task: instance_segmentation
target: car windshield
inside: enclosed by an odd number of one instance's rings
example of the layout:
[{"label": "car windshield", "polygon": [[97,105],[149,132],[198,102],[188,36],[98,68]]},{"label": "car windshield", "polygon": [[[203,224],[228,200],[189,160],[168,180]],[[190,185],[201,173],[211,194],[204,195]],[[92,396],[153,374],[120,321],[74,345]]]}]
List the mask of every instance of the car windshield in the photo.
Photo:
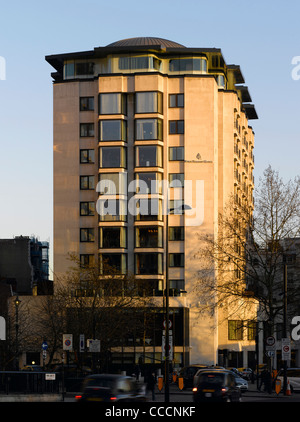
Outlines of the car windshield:
[{"label": "car windshield", "polygon": [[199,377],[199,384],[216,384],[220,385],[223,384],[225,374],[209,373],[201,373]]},{"label": "car windshield", "polygon": [[104,378],[97,377],[93,378],[90,378],[86,380],[85,387],[97,387],[108,388],[112,389],[114,387],[115,383],[115,381],[109,378]]}]

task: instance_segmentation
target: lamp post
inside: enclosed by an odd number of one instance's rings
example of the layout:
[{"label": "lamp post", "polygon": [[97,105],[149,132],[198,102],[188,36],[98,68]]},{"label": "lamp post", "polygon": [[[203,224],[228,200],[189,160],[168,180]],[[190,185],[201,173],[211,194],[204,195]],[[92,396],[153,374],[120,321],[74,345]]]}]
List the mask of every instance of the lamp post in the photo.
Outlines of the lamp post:
[{"label": "lamp post", "polygon": [[170,361],[169,344],[169,288],[170,290],[169,282],[169,250],[168,246],[169,238],[168,234],[169,222],[169,213],[174,211],[179,210],[183,211],[189,209],[193,209],[188,205],[183,204],[179,207],[167,209],[166,220],[166,293],[165,298],[166,296],[165,319],[165,402],[170,402],[169,391],[169,365]]},{"label": "lamp post", "polygon": [[15,308],[15,316],[16,318],[15,323],[16,341],[16,369],[19,370],[19,341],[18,337],[19,331],[19,306],[21,302],[17,294],[15,301],[14,300]]},{"label": "lamp post", "polygon": [[[284,281],[283,286],[283,336],[285,338],[287,338],[287,269],[286,258],[284,255],[284,262],[283,281]],[[285,395],[286,395],[287,387],[287,360],[284,360],[284,367],[283,386],[283,390]]]}]

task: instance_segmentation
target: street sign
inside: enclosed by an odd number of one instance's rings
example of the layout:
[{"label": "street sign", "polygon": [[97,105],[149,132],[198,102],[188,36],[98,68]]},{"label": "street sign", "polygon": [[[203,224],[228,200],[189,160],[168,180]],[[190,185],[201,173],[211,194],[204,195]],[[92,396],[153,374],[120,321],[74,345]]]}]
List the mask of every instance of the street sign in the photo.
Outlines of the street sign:
[{"label": "street sign", "polygon": [[275,350],[275,338],[273,336],[269,336],[268,338],[267,336],[266,343],[266,351],[271,351]]},{"label": "street sign", "polygon": [[42,344],[42,348],[43,350],[47,350],[48,349],[48,345],[46,341],[45,340]]},{"label": "street sign", "polygon": [[288,338],[282,338],[282,360],[290,360],[291,358],[291,350],[290,339]]},{"label": "street sign", "polygon": [[[169,360],[171,361],[173,358],[173,337],[171,336],[169,336]],[[162,337],[162,359],[165,359],[166,357],[166,339],[164,335]]]},{"label": "street sign", "polygon": [[63,334],[63,350],[68,351],[72,351],[73,349],[73,335],[71,334]]},{"label": "street sign", "polygon": [[[169,318],[169,329],[173,328],[172,327],[172,322]],[[166,326],[166,320],[164,320],[163,323],[163,327],[165,330]]]},{"label": "street sign", "polygon": [[46,373],[45,376],[45,380],[55,380],[56,378],[56,374],[54,373]]},{"label": "street sign", "polygon": [[4,317],[0,317],[0,340],[6,340],[6,324],[5,319]]},{"label": "street sign", "polygon": [[100,351],[100,340],[94,339],[90,339],[89,342],[89,351],[93,353],[99,353]]},{"label": "street sign", "polygon": [[85,348],[85,338],[84,334],[80,334],[79,341],[79,350],[80,352],[84,352]]}]

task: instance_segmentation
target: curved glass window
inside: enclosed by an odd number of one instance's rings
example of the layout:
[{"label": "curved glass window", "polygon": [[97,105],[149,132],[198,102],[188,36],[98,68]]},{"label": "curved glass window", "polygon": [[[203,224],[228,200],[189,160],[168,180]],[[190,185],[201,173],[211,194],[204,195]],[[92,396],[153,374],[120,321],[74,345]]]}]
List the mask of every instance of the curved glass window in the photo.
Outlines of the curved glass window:
[{"label": "curved glass window", "polygon": [[103,93],[99,94],[99,114],[101,115],[120,114],[126,114],[126,95],[121,93]]},{"label": "curved glass window", "polygon": [[126,141],[127,135],[126,125],[126,121],[124,120],[100,120],[99,123],[99,140],[102,141]]},{"label": "curved glass window", "polygon": [[161,61],[154,57],[148,56],[141,56],[133,57],[135,56],[129,57],[120,57],[119,60],[119,69],[122,70],[148,69],[159,70]]},{"label": "curved glass window", "polygon": [[162,149],[160,146],[150,145],[147,145],[143,146],[137,146],[136,149],[136,164],[135,162],[136,167],[162,167]]},{"label": "curved glass window", "polygon": [[138,140],[162,140],[163,138],[163,129],[162,120],[160,119],[136,119],[135,124],[135,139]]},{"label": "curved glass window", "polygon": [[126,168],[126,149],[123,147],[102,147],[100,148],[99,149],[99,167],[102,168]]},{"label": "curved glass window", "polygon": [[184,59],[171,59],[169,62],[169,71],[173,72],[190,71],[201,71],[206,72],[207,68],[207,64],[205,59],[195,58],[188,58]]},{"label": "curved glass window", "polygon": [[135,95],[135,113],[158,113],[162,114],[162,93],[160,92],[137,92]]}]

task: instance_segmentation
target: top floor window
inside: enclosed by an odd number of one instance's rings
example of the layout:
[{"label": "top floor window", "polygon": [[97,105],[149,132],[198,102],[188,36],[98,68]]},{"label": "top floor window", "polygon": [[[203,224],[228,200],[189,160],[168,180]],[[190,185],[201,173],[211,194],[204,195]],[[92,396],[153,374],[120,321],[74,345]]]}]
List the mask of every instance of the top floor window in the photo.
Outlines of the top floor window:
[{"label": "top floor window", "polygon": [[188,58],[184,59],[171,59],[169,62],[169,71],[177,72],[186,71],[201,71],[206,72],[207,68],[207,64],[205,59],[195,58]]},{"label": "top floor window", "polygon": [[148,69],[159,70],[160,68],[161,61],[154,57],[150,56],[141,56],[133,57],[135,56],[132,56],[128,57],[120,57],[119,60],[119,69],[122,70]]},{"label": "top floor window", "polygon": [[162,114],[163,107],[162,98],[162,93],[160,92],[137,92],[136,95],[135,109],[135,113],[158,113]]}]

